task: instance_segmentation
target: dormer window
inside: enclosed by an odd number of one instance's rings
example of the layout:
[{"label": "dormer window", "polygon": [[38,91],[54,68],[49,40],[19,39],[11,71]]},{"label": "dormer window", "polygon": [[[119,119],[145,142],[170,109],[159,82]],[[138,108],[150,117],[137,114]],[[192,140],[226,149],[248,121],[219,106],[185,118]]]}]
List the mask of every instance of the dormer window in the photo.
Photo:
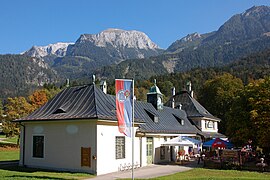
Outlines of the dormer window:
[{"label": "dormer window", "polygon": [[156,116],[154,116],[154,122],[157,123],[158,123],[158,117]]},{"label": "dormer window", "polygon": [[158,123],[159,122],[159,118],[158,115],[150,110],[146,109],[148,110],[145,109],[145,111],[148,115],[153,121],[153,122]]},{"label": "dormer window", "polygon": [[184,121],[185,120],[181,119],[181,125],[184,125]]},{"label": "dormer window", "polygon": [[180,124],[183,126],[184,126],[184,121],[185,123],[184,119],[183,119],[178,116],[174,114],[173,115],[179,123]]},{"label": "dormer window", "polygon": [[205,121],[205,127],[208,129],[214,129],[214,122],[212,121]]},{"label": "dormer window", "polygon": [[54,112],[52,113],[54,114],[67,113],[62,109],[60,108],[58,109]]}]

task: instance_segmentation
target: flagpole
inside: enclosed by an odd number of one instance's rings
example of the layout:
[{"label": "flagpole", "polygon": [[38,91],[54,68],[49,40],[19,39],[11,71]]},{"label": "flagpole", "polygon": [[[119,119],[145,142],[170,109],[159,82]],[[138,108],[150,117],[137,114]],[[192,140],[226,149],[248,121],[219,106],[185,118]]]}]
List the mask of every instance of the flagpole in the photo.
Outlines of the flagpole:
[{"label": "flagpole", "polygon": [[134,95],[134,79],[132,79],[132,180],[134,180],[134,110],[135,112],[134,105],[134,100],[135,102]]}]

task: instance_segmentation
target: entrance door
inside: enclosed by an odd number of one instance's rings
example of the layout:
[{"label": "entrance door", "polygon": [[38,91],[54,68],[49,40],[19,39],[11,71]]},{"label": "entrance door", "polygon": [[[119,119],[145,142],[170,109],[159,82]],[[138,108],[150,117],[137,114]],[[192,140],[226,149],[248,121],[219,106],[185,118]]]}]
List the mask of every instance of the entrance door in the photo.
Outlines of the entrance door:
[{"label": "entrance door", "polygon": [[147,137],[146,148],[147,163],[148,164],[152,164],[153,162],[153,138],[151,137]]}]

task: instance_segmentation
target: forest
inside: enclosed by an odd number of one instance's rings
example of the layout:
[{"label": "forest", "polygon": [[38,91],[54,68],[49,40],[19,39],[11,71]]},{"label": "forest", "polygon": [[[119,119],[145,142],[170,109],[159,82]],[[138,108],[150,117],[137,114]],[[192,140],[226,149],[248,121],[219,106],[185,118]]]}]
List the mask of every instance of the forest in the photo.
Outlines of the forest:
[{"label": "forest", "polygon": [[[171,95],[171,90],[174,86],[177,92],[185,88],[187,82],[191,81],[195,97],[210,113],[222,120],[219,125],[219,131],[227,136],[236,146],[241,147],[248,139],[252,139],[255,144],[264,149],[264,151],[270,152],[270,137],[268,133],[270,130],[270,65],[270,49],[238,60],[224,67],[202,68],[197,68],[184,73],[173,73],[157,76],[153,76],[147,80],[139,79],[135,79],[135,94],[137,100],[146,101],[146,95],[153,84],[154,79],[157,79],[157,84],[164,96],[164,104]],[[3,130],[6,135],[12,136],[19,134],[19,125],[10,121],[26,116],[41,106],[49,100],[56,94],[66,87],[65,85],[58,87],[52,84],[45,84],[43,88],[37,89],[26,96],[10,97],[2,100],[0,104],[0,110],[3,126]],[[115,94],[114,81],[108,81],[109,87],[108,94]],[[93,83],[84,81],[75,80],[70,82],[72,86]],[[94,83],[98,86],[101,79],[99,79]]]}]

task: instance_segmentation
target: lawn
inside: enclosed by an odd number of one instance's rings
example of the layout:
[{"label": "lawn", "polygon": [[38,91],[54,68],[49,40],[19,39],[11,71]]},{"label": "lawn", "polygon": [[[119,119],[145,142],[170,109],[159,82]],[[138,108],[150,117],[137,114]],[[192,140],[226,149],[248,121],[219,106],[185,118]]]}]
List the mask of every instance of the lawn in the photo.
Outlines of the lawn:
[{"label": "lawn", "polygon": [[[80,173],[62,172],[47,170],[20,167],[16,165],[0,165],[0,179],[3,180],[8,179],[17,180],[28,179],[32,180],[39,179],[82,179],[94,177],[95,176],[85,173]],[[10,147],[5,143],[0,142],[0,164],[1,162],[2,161],[19,160],[19,148]]]},{"label": "lawn", "polygon": [[4,138],[5,139],[0,142],[0,161],[6,161],[15,160],[19,160],[19,147],[16,145],[17,141],[17,137],[11,138],[7,138],[6,139],[4,135],[0,135],[0,138]]},{"label": "lawn", "polygon": [[175,179],[180,180],[215,180],[242,179],[240,180],[244,179],[257,180],[255,179],[261,180],[265,179],[269,180],[270,178],[270,173],[251,172],[247,171],[227,170],[206,169],[202,168],[196,168],[189,171],[182,172],[171,175],[156,178],[148,179],[151,180],[171,180]]},{"label": "lawn", "polygon": [[3,180],[8,180],[10,179],[15,180],[30,179],[28,180],[53,179],[84,179],[93,177],[95,176],[85,173],[80,173],[62,172],[45,170],[30,168],[26,168],[15,166],[16,165],[10,166],[2,166],[4,165],[0,166],[0,179]]},{"label": "lawn", "polygon": [[15,144],[17,144],[18,136],[8,138],[7,139],[5,135],[0,135],[0,138],[4,138],[3,142]]},{"label": "lawn", "polygon": [[0,147],[0,161],[6,161],[15,160],[19,160],[19,148],[6,148]]}]

